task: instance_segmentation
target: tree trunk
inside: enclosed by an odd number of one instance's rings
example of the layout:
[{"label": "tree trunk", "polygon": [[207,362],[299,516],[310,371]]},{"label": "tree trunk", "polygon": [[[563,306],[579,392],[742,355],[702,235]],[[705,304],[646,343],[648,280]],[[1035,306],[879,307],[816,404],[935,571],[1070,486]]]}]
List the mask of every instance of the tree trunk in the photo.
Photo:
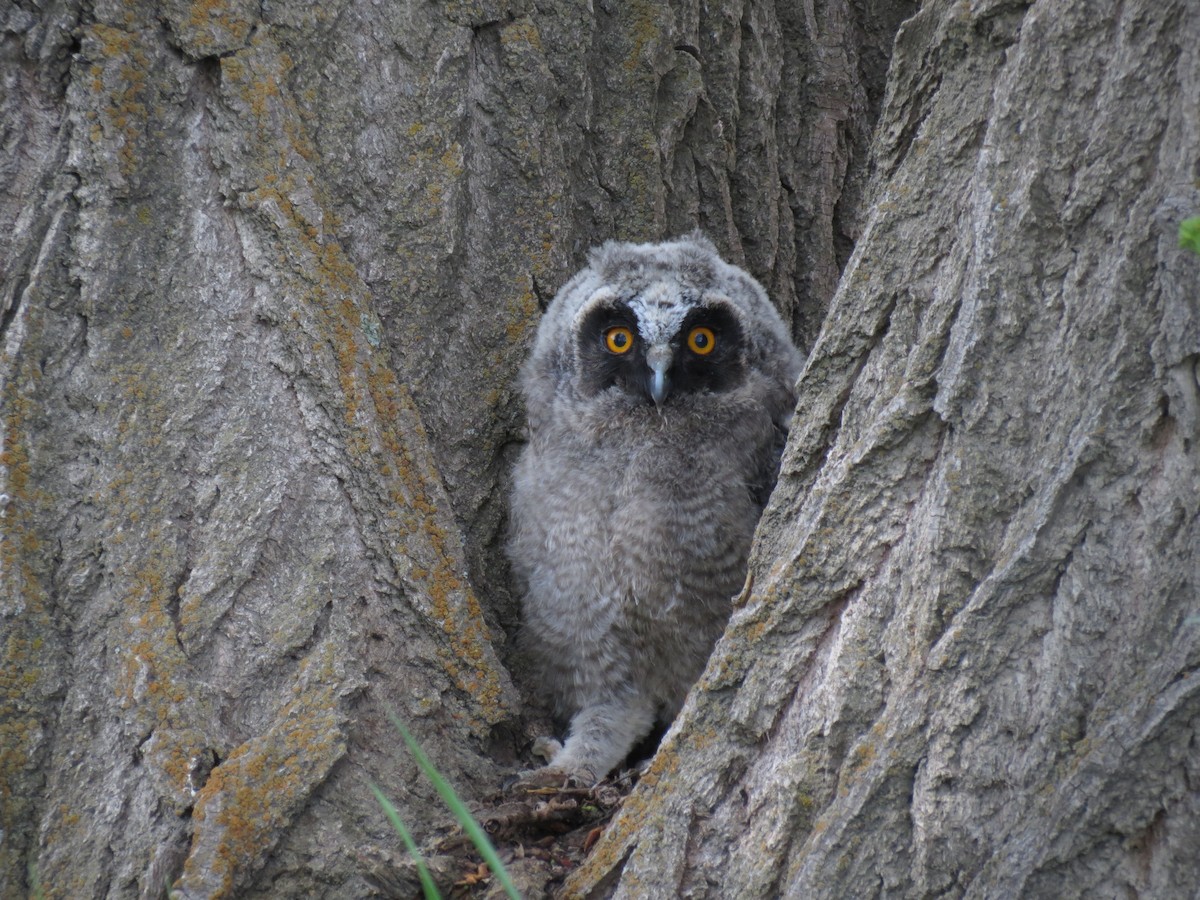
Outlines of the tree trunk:
[{"label": "tree trunk", "polygon": [[1200,261],[1176,245],[1178,221],[1200,209],[1200,16],[1184,2],[1107,4],[930,2],[900,29],[877,139],[867,223],[805,371],[783,475],[758,535],[754,593],[737,613],[689,706],[619,820],[570,884],[572,896],[871,897],[1193,897],[1200,872],[1200,610],[1198,588]]},{"label": "tree trunk", "polygon": [[0,318],[0,491],[0,897],[40,887],[47,897],[289,897],[408,896],[418,889],[412,868],[368,789],[376,782],[423,840],[450,820],[399,744],[385,711],[394,707],[461,794],[482,797],[516,766],[536,712],[510,639],[519,620],[501,551],[508,470],[522,427],[513,378],[545,302],[603,238],[656,239],[700,227],[767,286],[811,354],[782,477],[755,548],[755,585],[653,767],[567,892],[619,896],[1182,895],[1200,875],[1200,693],[1196,542],[1200,261],[1174,246],[1177,221],[1200,210],[1200,20],[1184,3],[930,2],[892,39],[912,2],[822,3],[294,3],[25,0],[1,14]]}]

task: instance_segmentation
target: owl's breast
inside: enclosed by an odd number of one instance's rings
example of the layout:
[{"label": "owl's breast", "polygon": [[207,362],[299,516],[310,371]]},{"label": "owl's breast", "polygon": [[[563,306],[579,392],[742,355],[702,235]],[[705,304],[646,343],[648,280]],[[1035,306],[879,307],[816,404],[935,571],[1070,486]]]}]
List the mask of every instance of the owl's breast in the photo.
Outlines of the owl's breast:
[{"label": "owl's breast", "polygon": [[[687,620],[690,611],[724,611],[744,580],[746,559],[760,510],[752,487],[763,480],[763,466],[773,466],[774,427],[762,405],[737,397],[706,396],[659,410],[619,403],[592,405],[581,418],[562,417],[557,428],[530,446],[517,480],[522,519],[539,518],[532,528],[544,530],[544,570],[563,582],[568,569],[577,594],[586,590],[620,600],[641,618]],[[559,582],[556,593],[570,588]]]}]

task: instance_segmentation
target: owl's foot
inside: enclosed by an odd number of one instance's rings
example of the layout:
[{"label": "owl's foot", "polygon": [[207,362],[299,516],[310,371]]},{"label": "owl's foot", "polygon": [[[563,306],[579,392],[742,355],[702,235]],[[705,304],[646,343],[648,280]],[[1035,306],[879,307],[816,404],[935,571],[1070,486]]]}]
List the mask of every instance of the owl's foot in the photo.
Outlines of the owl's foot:
[{"label": "owl's foot", "polygon": [[548,736],[543,736],[534,740],[531,750],[532,754],[540,758],[548,763],[552,761],[557,754],[562,750],[562,743],[555,738]]},{"label": "owl's foot", "polygon": [[505,790],[527,793],[550,791],[560,791],[582,789],[590,789],[598,783],[599,779],[594,773],[587,769],[569,770],[557,765],[547,765],[540,768],[522,771],[504,785]]},{"label": "owl's foot", "polygon": [[505,779],[501,789],[506,792],[517,790],[526,792],[543,790],[547,788],[560,789],[590,787],[598,780],[590,770],[581,768],[577,769],[554,764],[564,745],[557,739],[549,736],[543,736],[535,739],[530,749],[532,755],[547,764],[540,767],[521,771]]}]

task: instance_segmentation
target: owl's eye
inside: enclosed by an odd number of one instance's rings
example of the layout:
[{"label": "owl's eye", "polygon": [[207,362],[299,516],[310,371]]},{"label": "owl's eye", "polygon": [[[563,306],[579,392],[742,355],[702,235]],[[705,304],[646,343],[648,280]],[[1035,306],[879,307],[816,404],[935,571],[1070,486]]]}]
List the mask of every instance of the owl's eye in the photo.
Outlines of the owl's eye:
[{"label": "owl's eye", "polygon": [[699,355],[706,355],[712,352],[715,347],[716,339],[712,329],[701,326],[692,329],[688,334],[687,343],[690,350]]},{"label": "owl's eye", "polygon": [[623,354],[629,351],[633,345],[633,333],[629,328],[622,326],[615,326],[606,330],[604,334],[605,345],[608,350],[616,354]]}]

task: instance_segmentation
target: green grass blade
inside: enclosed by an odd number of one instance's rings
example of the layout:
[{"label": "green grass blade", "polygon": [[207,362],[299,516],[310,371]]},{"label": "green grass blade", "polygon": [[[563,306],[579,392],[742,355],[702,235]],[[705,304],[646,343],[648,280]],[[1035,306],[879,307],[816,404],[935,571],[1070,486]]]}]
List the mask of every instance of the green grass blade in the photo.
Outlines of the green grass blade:
[{"label": "green grass blade", "polygon": [[44,900],[45,894],[38,877],[36,864],[31,854],[27,867],[27,876],[31,900]]},{"label": "green grass blade", "polygon": [[522,900],[490,840],[482,828],[448,783],[437,770],[412,735],[393,711],[388,714],[421,769],[431,781],[441,798],[457,819],[511,900]]},{"label": "green grass blade", "polygon": [[1195,253],[1200,254],[1200,216],[1185,219],[1179,226],[1179,243],[1181,247],[1188,249]]},{"label": "green grass blade", "polygon": [[413,838],[393,805],[375,784],[370,783],[369,787],[384,810],[387,817],[401,838],[417,866],[417,870],[426,900],[441,900],[441,896]]}]

